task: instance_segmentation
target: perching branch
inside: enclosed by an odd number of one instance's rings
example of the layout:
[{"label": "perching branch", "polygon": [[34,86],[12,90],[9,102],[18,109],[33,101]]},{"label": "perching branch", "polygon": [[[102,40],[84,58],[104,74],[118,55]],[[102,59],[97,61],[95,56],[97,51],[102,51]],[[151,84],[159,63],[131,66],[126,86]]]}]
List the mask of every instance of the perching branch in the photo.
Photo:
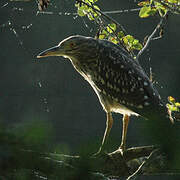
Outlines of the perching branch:
[{"label": "perching branch", "polygon": [[143,174],[143,168],[148,167],[152,161],[156,159],[158,154],[159,154],[159,150],[157,149],[155,149],[155,151],[154,149],[146,159],[144,162],[143,160],[143,162],[134,173],[127,178],[127,180],[132,180],[136,178],[138,176]]}]

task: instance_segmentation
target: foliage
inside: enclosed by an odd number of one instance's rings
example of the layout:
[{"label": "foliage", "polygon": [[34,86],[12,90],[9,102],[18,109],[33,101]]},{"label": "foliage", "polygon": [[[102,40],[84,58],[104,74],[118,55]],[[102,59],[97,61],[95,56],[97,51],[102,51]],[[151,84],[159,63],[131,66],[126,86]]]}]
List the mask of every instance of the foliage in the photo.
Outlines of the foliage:
[{"label": "foliage", "polygon": [[[143,46],[138,39],[134,38],[133,36],[126,33],[124,29],[115,22],[111,19],[107,18],[110,20],[110,23],[106,21],[103,17],[108,17],[104,14],[103,14],[99,7],[95,4],[98,0],[76,0],[76,4],[75,5],[77,8],[77,12],[79,16],[87,16],[89,20],[94,21],[99,25],[99,31],[96,37],[100,39],[106,39],[112,42],[121,46],[121,47],[126,49],[131,55],[135,56],[133,53],[134,50],[142,50]],[[170,11],[174,13],[178,13],[180,10],[180,0],[146,0],[148,1],[143,1],[137,4],[140,6],[142,6],[140,10],[139,15],[141,18],[146,18],[150,16],[153,16],[158,13],[161,17],[165,17],[169,10]]]},{"label": "foliage", "polygon": [[140,6],[142,6],[142,8],[140,10],[139,15],[141,18],[145,18],[150,16],[154,16],[157,12],[162,17],[167,14],[168,11],[171,11],[173,13],[180,13],[180,12],[177,11],[180,11],[180,0],[162,0],[164,1],[160,0],[146,0],[148,1],[143,1],[137,4]]},{"label": "foliage", "polygon": [[77,0],[75,5],[77,8],[77,12],[79,16],[87,16],[89,20],[94,21],[99,25],[99,31],[97,37],[97,38],[102,39],[106,39],[116,44],[120,45],[130,52],[133,52],[133,50],[141,50],[143,46],[142,45],[139,41],[140,40],[135,39],[132,35],[127,34],[124,29],[115,22],[111,21],[110,22],[110,23],[106,21],[103,17],[104,14],[101,12],[99,7],[95,4],[98,0],[80,0],[82,1]]},{"label": "foliage", "polygon": [[[49,148],[52,141],[52,130],[50,124],[46,124],[42,122],[35,121],[35,122],[13,129],[7,130],[9,128],[3,128],[1,124],[0,135],[0,140],[1,144],[0,149],[0,179],[13,179],[18,180],[23,179],[58,179],[66,177],[67,180],[74,179],[91,179],[87,177],[92,169],[93,164],[89,164],[89,160],[85,159],[81,160],[76,168],[69,166],[64,166],[67,162],[65,160],[63,166],[60,165],[63,161],[62,159],[50,159],[50,152],[54,151]],[[76,1],[76,6],[78,10],[78,15],[82,17],[86,16],[89,20],[93,21],[98,24],[100,28],[97,37],[100,39],[106,39],[116,44],[120,45],[124,47],[130,52],[137,50],[141,50],[143,47],[141,43],[131,35],[127,34],[125,30],[115,22],[109,19],[109,22],[105,21],[102,13],[99,7],[95,3],[99,0],[82,0],[80,1]],[[178,8],[174,8],[175,5],[179,5],[179,0],[169,0],[163,1],[167,6],[158,1],[153,0],[149,1],[144,1],[138,4],[142,7],[140,11],[140,17],[143,18],[158,14],[163,17],[169,11],[174,12],[174,13],[178,12]],[[169,102],[166,106],[172,111],[176,111],[180,112],[180,104],[171,96],[168,98]],[[170,146],[169,149],[171,149],[175,152],[179,150],[178,144],[173,143],[174,146]],[[97,179],[108,179],[102,175],[97,173],[98,174],[94,174]],[[173,136],[172,139],[176,139],[176,136]],[[162,133],[162,129],[158,132]],[[152,127],[154,135],[154,129]],[[62,149],[62,146],[59,147]]]},{"label": "foliage", "polygon": [[169,109],[172,113],[172,111],[179,112],[180,112],[180,103],[178,102],[176,102],[175,98],[174,98],[171,96],[169,96],[168,99],[169,103],[167,103],[168,110]]}]

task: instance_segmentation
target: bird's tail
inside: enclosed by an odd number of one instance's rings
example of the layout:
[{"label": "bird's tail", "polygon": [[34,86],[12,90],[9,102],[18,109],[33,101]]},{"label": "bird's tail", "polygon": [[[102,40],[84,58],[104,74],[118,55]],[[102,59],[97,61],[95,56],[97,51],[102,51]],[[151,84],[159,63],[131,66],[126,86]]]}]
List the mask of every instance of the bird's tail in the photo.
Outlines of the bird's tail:
[{"label": "bird's tail", "polygon": [[145,114],[146,116],[149,120],[145,122],[146,128],[146,134],[151,137],[153,144],[161,145],[159,146],[161,147],[163,152],[167,155],[170,160],[174,161],[175,156],[177,149],[179,149],[180,148],[180,144],[178,141],[179,137],[178,139],[179,134],[178,129],[179,129],[176,123],[174,123],[174,119],[165,104],[161,106],[157,107]]}]

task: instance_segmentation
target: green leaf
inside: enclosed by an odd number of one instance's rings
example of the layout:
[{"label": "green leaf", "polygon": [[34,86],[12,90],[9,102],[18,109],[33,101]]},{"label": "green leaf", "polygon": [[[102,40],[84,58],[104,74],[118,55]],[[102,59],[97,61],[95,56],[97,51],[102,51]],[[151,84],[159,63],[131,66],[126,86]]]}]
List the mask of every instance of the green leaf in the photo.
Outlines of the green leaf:
[{"label": "green leaf", "polygon": [[118,32],[117,34],[120,39],[125,36],[124,32],[122,31]]},{"label": "green leaf", "polygon": [[82,6],[78,6],[78,8],[77,12],[79,16],[85,16],[86,15],[89,8],[87,7],[89,6],[83,5]]},{"label": "green leaf", "polygon": [[122,38],[125,45],[129,44],[128,43],[128,38],[127,40],[126,36],[125,36]]},{"label": "green leaf", "polygon": [[149,16],[151,14],[149,14],[151,10],[151,7],[149,6],[145,6],[141,8],[139,14],[139,15],[141,18],[145,18]]},{"label": "green leaf", "polygon": [[96,5],[93,6],[93,7],[98,10],[100,10],[100,8]]},{"label": "green leaf", "polygon": [[136,39],[134,39],[133,43],[133,47],[132,45],[133,49],[140,50],[143,48],[142,44],[138,42],[140,41]]},{"label": "green leaf", "polygon": [[176,102],[175,105],[176,107],[180,107],[180,103],[178,102]]},{"label": "green leaf", "polygon": [[78,9],[77,12],[80,17],[81,15],[81,17],[86,15],[86,12],[84,10],[80,9]]},{"label": "green leaf", "polygon": [[168,8],[164,7],[161,3],[157,2],[154,2],[155,7],[158,11],[161,17],[162,17],[168,12]]},{"label": "green leaf", "polygon": [[118,44],[120,42],[118,41],[117,40],[115,37],[110,36],[108,39],[110,41],[114,43],[114,44]]},{"label": "green leaf", "polygon": [[[176,102],[175,98],[171,96],[168,97],[168,101],[170,102],[168,104],[166,104],[168,108],[170,111],[177,111],[177,112],[180,112],[180,103],[179,102]],[[170,104],[169,104],[170,103]]]},{"label": "green leaf", "polygon": [[151,8],[151,9],[148,14],[151,16],[155,15],[155,14],[157,11],[157,9],[155,8]]},{"label": "green leaf", "polygon": [[167,104],[168,109],[171,111],[177,111],[175,112],[179,111],[178,107],[175,106],[170,104]]},{"label": "green leaf", "polygon": [[108,24],[107,29],[108,32],[111,33],[115,32],[116,30],[116,24],[112,23],[113,24]]},{"label": "green leaf", "polygon": [[[87,17],[91,20],[94,20],[94,18],[100,15],[100,14],[93,9],[92,8],[88,8],[87,13],[88,11],[90,15]],[[100,8],[98,6],[94,5],[93,7],[98,10],[100,10]]]},{"label": "green leaf", "polygon": [[105,30],[104,30],[100,33],[99,38],[100,39],[104,39],[108,36],[108,32]]},{"label": "green leaf", "polygon": [[143,48],[142,44],[138,42],[139,43],[137,43],[133,45],[133,49],[140,50]]},{"label": "green leaf", "polygon": [[98,38],[101,39],[105,39],[106,36],[104,34],[100,34]]},{"label": "green leaf", "polygon": [[134,39],[134,37],[130,35],[129,35],[124,36],[126,37],[129,43],[133,43]]},{"label": "green leaf", "polygon": [[178,3],[178,1],[176,0],[166,0],[170,3]]},{"label": "green leaf", "polygon": [[172,104],[176,103],[175,102],[175,98],[171,96],[168,96],[168,101]]}]

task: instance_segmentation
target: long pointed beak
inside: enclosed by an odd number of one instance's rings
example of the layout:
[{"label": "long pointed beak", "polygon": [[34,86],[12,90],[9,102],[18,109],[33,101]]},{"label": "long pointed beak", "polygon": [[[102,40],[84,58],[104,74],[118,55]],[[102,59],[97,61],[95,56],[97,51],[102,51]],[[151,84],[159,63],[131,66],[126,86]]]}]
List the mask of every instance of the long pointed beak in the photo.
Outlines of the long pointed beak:
[{"label": "long pointed beak", "polygon": [[59,46],[55,46],[55,47],[50,48],[44,51],[39,54],[38,54],[37,58],[41,58],[51,56],[60,56],[60,47]]}]

